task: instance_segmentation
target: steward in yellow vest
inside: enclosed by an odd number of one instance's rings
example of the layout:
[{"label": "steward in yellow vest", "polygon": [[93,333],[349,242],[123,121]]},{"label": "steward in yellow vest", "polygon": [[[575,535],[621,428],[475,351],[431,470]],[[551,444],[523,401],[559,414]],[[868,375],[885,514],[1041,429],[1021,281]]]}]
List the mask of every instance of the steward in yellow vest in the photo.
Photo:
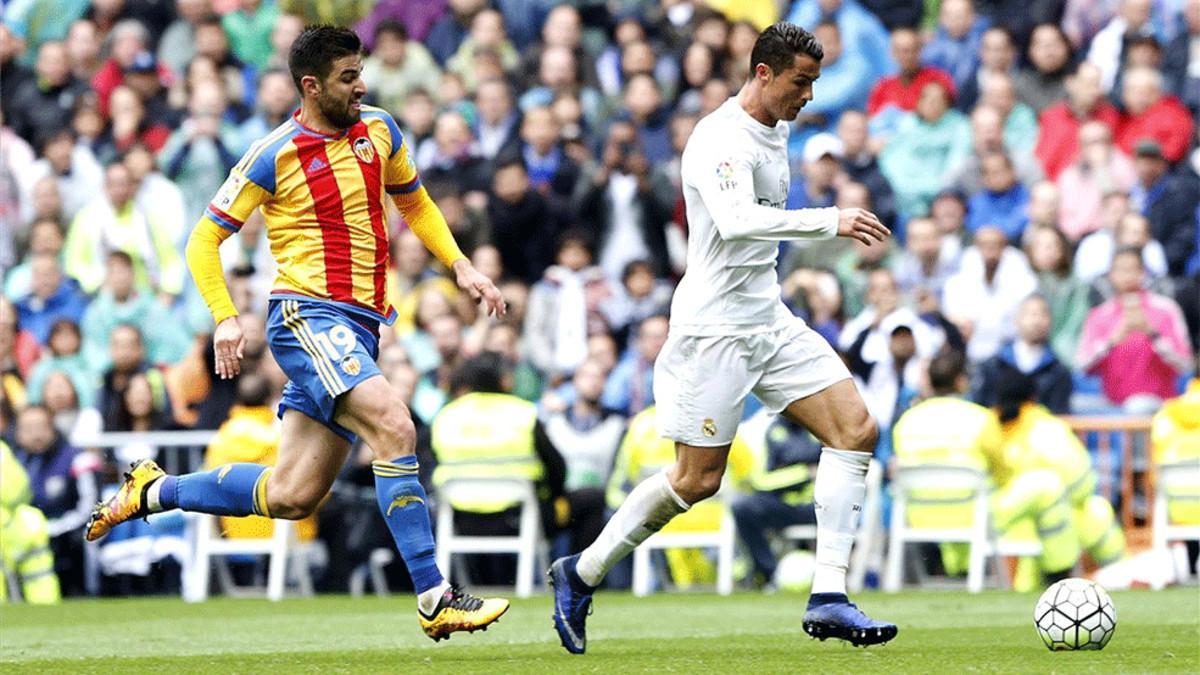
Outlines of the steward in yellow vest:
[{"label": "steward in yellow vest", "polygon": [[[500,355],[486,352],[463,363],[451,378],[451,401],[438,412],[431,425],[431,444],[438,464],[433,473],[433,486],[439,490],[452,480],[462,478],[516,478],[531,481],[535,486],[547,525],[561,519],[552,517],[555,508],[562,509],[563,502],[556,503],[563,494],[565,463],[544,432],[534,404],[507,393],[511,379]],[[451,503],[456,511],[479,515],[503,514],[518,505],[508,496],[479,492],[466,495],[456,495]]]},{"label": "steward in yellow vest", "polygon": [[[939,465],[966,466],[986,472],[994,485],[991,501],[992,527],[1004,537],[1038,539],[1044,550],[1038,561],[1017,579],[1020,590],[1031,590],[1040,584],[1040,575],[1055,577],[1068,573],[1078,560],[1079,546],[1062,481],[1054,471],[1029,467],[1019,471],[1005,454],[1001,427],[993,411],[960,398],[968,387],[963,353],[944,349],[929,364],[929,381],[935,395],[907,410],[893,428],[896,465]],[[911,495],[906,516],[911,525],[927,528],[955,528],[971,526],[970,496],[942,490]],[[943,544],[941,548],[943,564],[951,575],[966,572],[967,546]]]},{"label": "steward in yellow vest", "polygon": [[15,457],[8,444],[0,439],[0,603],[7,599],[7,572],[14,573],[20,584],[22,598],[29,604],[57,604],[61,599],[59,582],[54,569],[54,557],[49,546],[48,522],[42,512],[29,504],[32,496],[27,473]]}]

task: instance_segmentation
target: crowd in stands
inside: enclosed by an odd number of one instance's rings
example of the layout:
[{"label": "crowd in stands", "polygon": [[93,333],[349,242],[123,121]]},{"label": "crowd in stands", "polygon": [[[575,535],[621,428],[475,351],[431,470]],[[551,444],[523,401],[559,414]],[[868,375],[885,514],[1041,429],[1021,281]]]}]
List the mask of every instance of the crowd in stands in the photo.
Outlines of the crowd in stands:
[{"label": "crowd in stands", "polygon": [[[308,0],[16,0],[6,4],[0,36],[0,434],[29,474],[32,503],[44,512],[64,593],[85,592],[80,527],[97,496],[131,460],[157,452],[145,444],[93,451],[85,443],[100,432],[222,428],[214,462],[269,448],[232,449],[229,439],[271,432],[269,409],[286,380],[267,348],[263,319],[276,268],[260,215],[222,246],[222,259],[247,339],[242,370],[255,386],[214,378],[210,319],[180,255],[188,233],[243,152],[291,115],[299,100],[286,68],[286,49],[305,24],[327,22],[356,27],[367,48],[363,72],[370,101],[395,116],[424,183],[475,266],[499,284],[510,309],[501,321],[489,319],[457,288],[393,209],[389,214],[392,249],[388,288],[400,318],[381,329],[380,370],[407,395],[419,432],[422,476],[434,485],[439,414],[468,392],[511,395],[536,407],[536,452],[548,531],[565,530],[572,551],[589,542],[626,485],[666,458],[652,451],[653,364],[666,338],[672,289],[684,271],[687,234],[679,172],[681,153],[696,122],[737,92],[750,69],[749,54],[759,30],[783,18],[812,30],[825,46],[822,76],[792,129],[789,208],[837,206],[871,208],[894,231],[894,239],[869,246],[847,240],[782,245],[778,270],[785,303],[843,354],[882,428],[880,456],[890,453],[892,424],[929,391],[928,362],[945,349],[966,354],[967,398],[993,406],[997,379],[1011,368],[1034,379],[1037,400],[1055,414],[1152,414],[1183,391],[1200,349],[1200,0],[648,0],[552,2],[545,0],[312,1]],[[319,521],[330,550],[358,554],[389,541],[370,497],[369,453],[354,451]],[[814,462],[809,445],[764,426],[741,482],[751,490],[779,464]],[[762,521],[767,505],[742,505],[738,521]],[[803,501],[802,478],[773,491]]]}]

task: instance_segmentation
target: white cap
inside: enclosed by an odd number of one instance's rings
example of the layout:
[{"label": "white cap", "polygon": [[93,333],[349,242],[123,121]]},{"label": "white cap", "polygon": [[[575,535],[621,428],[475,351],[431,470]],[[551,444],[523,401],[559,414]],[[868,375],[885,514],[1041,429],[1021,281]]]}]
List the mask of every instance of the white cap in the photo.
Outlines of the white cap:
[{"label": "white cap", "polygon": [[803,151],[803,158],[805,162],[813,162],[829,154],[836,159],[841,159],[844,154],[844,146],[840,138],[828,132],[823,132],[810,137],[805,144]]}]

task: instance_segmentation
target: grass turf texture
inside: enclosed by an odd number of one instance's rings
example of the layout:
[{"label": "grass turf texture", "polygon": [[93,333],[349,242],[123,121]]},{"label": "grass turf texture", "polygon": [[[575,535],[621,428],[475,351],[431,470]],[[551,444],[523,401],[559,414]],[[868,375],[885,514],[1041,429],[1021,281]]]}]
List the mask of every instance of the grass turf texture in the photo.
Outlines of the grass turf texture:
[{"label": "grass turf texture", "polygon": [[0,609],[0,672],[230,672],[245,673],[438,671],[443,672],[880,672],[1195,672],[1200,666],[1200,589],[1113,593],[1119,621],[1113,641],[1101,652],[1051,653],[1043,646],[1031,623],[1037,596],[992,591],[978,596],[947,592],[913,592],[897,595],[861,594],[861,606],[872,615],[898,622],[901,633],[890,645],[859,650],[835,641],[815,642],[801,632],[804,596],[743,593],[724,598],[706,594],[662,594],[642,599],[619,593],[599,593],[589,627],[589,653],[581,657],[564,653],[551,626],[549,597],[516,601],[510,612],[486,633],[460,634],[436,645],[420,633],[411,597],[349,599],[337,596],[279,602],[220,599],[192,606],[175,599],[81,600],[55,607],[5,606]]}]

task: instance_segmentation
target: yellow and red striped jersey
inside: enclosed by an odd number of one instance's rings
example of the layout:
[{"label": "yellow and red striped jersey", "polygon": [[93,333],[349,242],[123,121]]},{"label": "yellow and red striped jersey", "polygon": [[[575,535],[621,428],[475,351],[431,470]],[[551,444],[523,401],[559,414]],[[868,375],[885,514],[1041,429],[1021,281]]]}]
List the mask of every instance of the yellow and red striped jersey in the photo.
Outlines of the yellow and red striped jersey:
[{"label": "yellow and red striped jersey", "polygon": [[408,194],[420,188],[420,180],[400,130],[390,115],[381,109],[363,105],[360,122],[336,135],[325,135],[300,124],[296,114],[252,146],[235,167],[205,211],[205,216],[221,227],[236,232],[257,207],[262,209],[272,253],[279,268],[271,297],[300,295],[333,303],[376,320],[391,323],[396,315],[387,298],[387,271],[389,267],[389,245],[385,206],[385,194]]}]

